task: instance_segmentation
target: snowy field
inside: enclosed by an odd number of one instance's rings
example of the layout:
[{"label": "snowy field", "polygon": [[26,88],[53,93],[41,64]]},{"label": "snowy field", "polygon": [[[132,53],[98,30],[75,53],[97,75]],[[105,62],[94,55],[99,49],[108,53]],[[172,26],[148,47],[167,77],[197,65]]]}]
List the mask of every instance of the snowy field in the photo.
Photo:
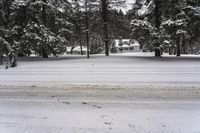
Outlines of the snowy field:
[{"label": "snowy field", "polygon": [[18,67],[5,70],[4,66],[0,66],[0,133],[200,133],[200,56],[189,56],[177,57],[165,55],[161,58],[154,58],[152,53],[124,53],[122,54],[115,54],[108,57],[101,55],[94,55],[89,59],[79,56],[73,56],[69,55],[56,58],[43,59],[34,57],[30,58],[20,58],[18,62]]},{"label": "snowy field", "polygon": [[173,85],[171,84],[188,85],[200,85],[200,56],[184,56],[179,58],[172,56],[165,56],[161,58],[154,58],[152,53],[130,53],[128,54],[118,54],[106,57],[102,55],[94,55],[89,59],[79,56],[73,56],[69,55],[57,58],[42,59],[37,57],[27,58],[19,58],[18,67],[5,70],[5,66],[0,65],[0,85],[44,85],[67,84],[90,84],[123,85],[146,84],[166,84]]}]

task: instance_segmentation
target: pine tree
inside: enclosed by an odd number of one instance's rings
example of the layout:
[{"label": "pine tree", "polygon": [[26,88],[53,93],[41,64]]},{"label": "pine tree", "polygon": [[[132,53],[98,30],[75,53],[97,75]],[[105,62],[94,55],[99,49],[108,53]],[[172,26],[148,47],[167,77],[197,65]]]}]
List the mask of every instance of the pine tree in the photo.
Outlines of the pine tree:
[{"label": "pine tree", "polygon": [[[116,30],[116,24],[118,24],[117,22],[113,23],[114,21],[115,15],[113,12],[116,6],[117,7],[124,6],[122,5],[126,2],[123,0],[99,0],[95,1],[91,0],[88,0],[89,4],[89,26],[90,32],[97,32],[102,36],[103,36],[104,43],[105,49],[105,55],[109,56],[109,50],[111,39],[112,36],[116,35],[116,31],[118,32],[120,32]],[[122,27],[118,26],[119,29]]]},{"label": "pine tree", "polygon": [[84,10],[84,7],[80,5],[83,4],[80,0],[73,0],[72,3],[72,9],[70,18],[70,22],[74,25],[72,25],[72,30],[73,34],[72,36],[74,41],[75,41],[74,43],[79,45],[81,49],[81,54],[83,55],[82,47],[83,43],[84,30],[85,26],[85,18],[83,10]]},{"label": "pine tree", "polygon": [[103,45],[103,41],[101,37],[101,36],[96,33],[93,33],[91,37],[90,38],[90,53],[93,54],[98,54],[102,52],[104,50]]},{"label": "pine tree", "polygon": [[200,48],[199,44],[200,40],[200,21],[199,23],[200,15],[200,1],[196,0],[187,0],[187,3],[185,8],[184,9],[185,14],[187,15],[187,20],[186,18],[187,24],[186,28],[187,34],[186,38],[185,36],[186,41],[188,44],[188,49],[190,49],[190,53],[200,54]]},{"label": "pine tree", "polygon": [[4,0],[0,2],[0,17],[1,15],[0,20],[0,46],[1,50],[0,57],[1,55],[0,59],[1,61],[0,63],[2,63],[3,53],[7,54],[7,55],[9,59],[10,65],[10,67],[15,67],[17,64],[16,55],[15,50],[14,50],[12,45],[12,41],[7,41],[10,40],[8,37],[9,30],[8,32],[9,26],[9,19],[11,15],[11,5],[13,1],[14,0]]},{"label": "pine tree", "polygon": [[[160,56],[161,51],[164,47],[168,47],[170,49],[171,46],[174,46],[176,48],[176,52],[177,56],[180,56],[181,52],[181,46],[182,48],[185,44],[185,39],[187,35],[187,17],[186,13],[184,9],[186,5],[186,1],[184,0],[171,0],[165,1],[159,0],[150,0],[148,1],[146,0],[142,2],[138,0],[136,3],[137,5],[134,6],[132,11],[134,15],[134,21],[132,21],[133,31],[133,35],[137,34],[137,30],[141,35],[145,35],[142,37],[138,37],[140,42],[144,41],[146,43],[155,48],[156,56]],[[138,26],[138,24],[142,25],[143,26]],[[167,46],[164,45],[169,45]]]},{"label": "pine tree", "polygon": [[[57,7],[52,4],[56,1],[52,1],[52,3],[46,3],[46,1],[36,0],[30,0],[26,1],[17,1],[13,3],[12,14],[12,19],[11,32],[10,36],[14,42],[16,42],[18,48],[18,52],[25,54],[30,54],[30,51],[34,51],[40,55],[47,58],[48,54],[52,54],[56,56],[61,53],[65,50],[65,46],[67,43],[68,35],[70,31],[69,28],[70,23],[67,20],[63,12],[58,9],[61,9]],[[22,18],[20,19],[17,18]]]}]

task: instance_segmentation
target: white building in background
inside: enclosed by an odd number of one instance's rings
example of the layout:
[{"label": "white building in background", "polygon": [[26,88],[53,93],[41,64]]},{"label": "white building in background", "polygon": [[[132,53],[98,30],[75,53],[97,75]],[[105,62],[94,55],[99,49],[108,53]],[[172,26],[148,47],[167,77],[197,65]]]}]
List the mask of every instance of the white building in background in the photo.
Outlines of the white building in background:
[{"label": "white building in background", "polygon": [[[72,50],[72,53],[72,54],[79,55],[81,54],[81,47],[79,46],[75,46],[73,49],[73,51],[71,46],[70,48],[70,46],[68,47],[67,48],[67,54],[71,54],[71,49]],[[86,46],[82,46],[82,51],[84,55],[87,53],[87,47]]]},{"label": "white building in background", "polygon": [[120,52],[139,52],[140,50],[140,44],[138,43],[139,42],[133,39],[114,39],[112,45],[112,49],[113,49],[117,50],[115,51],[119,53]]}]

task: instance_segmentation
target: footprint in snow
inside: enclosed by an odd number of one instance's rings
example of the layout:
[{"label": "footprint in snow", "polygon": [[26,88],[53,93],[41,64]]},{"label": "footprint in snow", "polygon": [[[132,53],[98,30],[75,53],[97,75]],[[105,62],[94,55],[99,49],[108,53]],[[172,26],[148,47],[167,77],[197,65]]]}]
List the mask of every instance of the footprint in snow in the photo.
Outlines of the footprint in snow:
[{"label": "footprint in snow", "polygon": [[88,105],[88,103],[84,102],[81,103],[84,105]]},{"label": "footprint in snow", "polygon": [[133,124],[129,124],[128,127],[131,128],[135,128],[137,126]]},{"label": "footprint in snow", "polygon": [[110,116],[106,115],[104,115],[100,117],[103,119],[105,125],[113,125],[113,120]]},{"label": "footprint in snow", "polygon": [[94,104],[94,105],[91,106],[97,108],[103,108],[99,106]]},{"label": "footprint in snow", "polygon": [[113,123],[111,122],[104,122],[105,125],[111,125]]},{"label": "footprint in snow", "polygon": [[61,103],[69,105],[70,103],[71,102],[65,101]]},{"label": "footprint in snow", "polygon": [[91,106],[99,109],[102,108],[102,107],[95,104],[90,104],[86,102],[82,102],[83,105],[91,105]]}]

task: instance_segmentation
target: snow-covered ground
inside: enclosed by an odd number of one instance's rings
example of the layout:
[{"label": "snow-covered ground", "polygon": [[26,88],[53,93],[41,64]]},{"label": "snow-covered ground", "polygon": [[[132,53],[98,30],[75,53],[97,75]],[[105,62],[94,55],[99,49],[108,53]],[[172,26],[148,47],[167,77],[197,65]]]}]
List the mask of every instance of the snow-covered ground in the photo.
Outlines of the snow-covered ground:
[{"label": "snow-covered ground", "polygon": [[200,89],[198,88],[168,88],[144,86],[131,87],[97,86],[65,86],[39,87],[35,86],[29,87],[14,87],[0,86],[0,133],[200,133]]},{"label": "snow-covered ground", "polygon": [[34,57],[30,58],[20,58],[18,63],[18,67],[5,70],[4,66],[0,65],[0,85],[34,85],[38,84],[43,85],[66,84],[100,84],[123,85],[146,84],[166,84],[173,85],[171,84],[188,85],[200,85],[200,56],[184,56],[179,58],[172,56],[165,56],[161,58],[154,58],[152,53],[123,53],[121,54],[115,54],[108,57],[101,55],[93,55],[89,60],[82,56],[73,56],[69,55],[56,58],[43,59]]},{"label": "snow-covered ground", "polygon": [[35,57],[29,58],[20,58],[18,62],[18,67],[7,69],[0,65],[0,133],[200,133],[200,57],[192,55],[179,57],[165,55],[161,58],[157,58],[153,57],[153,53],[123,53],[121,54],[115,54],[108,57],[101,55],[93,55],[90,59],[80,56],[73,56],[69,55],[56,58],[43,59]]}]

